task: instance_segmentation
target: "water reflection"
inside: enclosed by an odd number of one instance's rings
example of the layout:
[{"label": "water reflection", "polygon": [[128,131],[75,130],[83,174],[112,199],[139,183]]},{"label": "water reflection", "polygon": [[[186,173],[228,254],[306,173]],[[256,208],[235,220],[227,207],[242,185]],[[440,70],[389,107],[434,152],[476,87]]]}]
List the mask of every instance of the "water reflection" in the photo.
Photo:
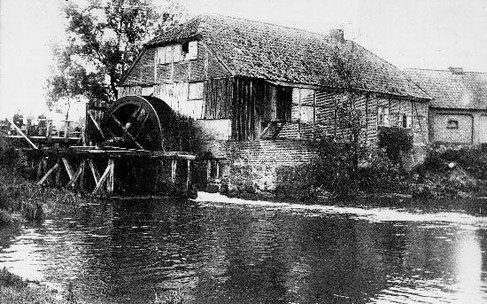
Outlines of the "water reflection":
[{"label": "water reflection", "polygon": [[396,211],[386,210],[374,213],[372,217],[362,211],[355,212],[349,208],[326,209],[269,205],[241,204],[227,204],[180,201],[133,202],[121,202],[91,209],[75,217],[47,221],[40,226],[24,229],[18,237],[12,238],[13,233],[0,233],[0,263],[25,276],[64,286],[70,281],[74,282],[76,292],[89,302],[118,303],[147,303],[153,299],[155,291],[165,291],[183,288],[194,303],[391,303],[478,303],[487,301],[486,225],[480,224],[485,218],[469,218],[454,213],[455,219],[446,220],[443,214],[440,221],[424,214],[414,220],[414,214],[406,213],[394,218]]}]

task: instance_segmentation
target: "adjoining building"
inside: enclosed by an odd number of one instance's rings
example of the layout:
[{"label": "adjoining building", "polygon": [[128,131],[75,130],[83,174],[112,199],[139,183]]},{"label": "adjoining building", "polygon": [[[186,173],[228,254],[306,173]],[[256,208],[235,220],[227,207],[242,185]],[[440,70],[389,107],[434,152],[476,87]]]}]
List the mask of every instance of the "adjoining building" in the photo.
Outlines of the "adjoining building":
[{"label": "adjoining building", "polygon": [[406,70],[406,72],[412,80],[424,89],[433,99],[430,103],[429,115],[430,135],[430,143],[447,144],[474,145],[487,143],[487,73],[471,72],[466,72],[461,68],[455,67],[451,67],[447,70],[411,69]]},{"label": "adjoining building", "polygon": [[381,127],[397,126],[409,130],[413,137],[415,160],[421,159],[428,143],[428,104],[430,97],[401,71],[391,64],[352,41],[346,40],[342,30],[335,30],[326,35],[265,23],[235,18],[215,16],[199,16],[157,37],[145,45],[143,50],[120,84],[119,97],[134,95],[153,96],[168,104],[175,112],[194,118],[203,131],[206,142],[204,150],[215,157],[227,159],[228,167],[249,166],[254,171],[274,170],[280,165],[294,165],[309,161],[315,154],[313,149],[315,141],[322,138],[339,136],[351,131],[339,124],[338,109],[353,95],[353,108],[359,112],[362,132],[370,146],[376,144],[378,131]]}]

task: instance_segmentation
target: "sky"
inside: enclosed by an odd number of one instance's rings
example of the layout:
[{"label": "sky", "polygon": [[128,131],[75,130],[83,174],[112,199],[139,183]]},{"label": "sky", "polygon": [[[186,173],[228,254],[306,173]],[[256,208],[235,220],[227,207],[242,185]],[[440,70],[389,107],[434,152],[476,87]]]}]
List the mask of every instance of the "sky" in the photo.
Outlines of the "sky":
[{"label": "sky", "polygon": [[[333,28],[344,28],[346,38],[353,40],[401,69],[410,67],[417,68],[446,69],[450,66],[462,67],[467,71],[487,72],[487,0],[225,0],[172,0],[179,1],[193,14],[218,14],[245,18],[308,30],[314,32],[326,34]],[[19,109],[24,113],[37,115],[46,110],[45,105],[46,98],[44,93],[45,79],[49,76],[52,63],[51,45],[62,40],[64,36],[64,21],[58,7],[65,0],[0,0],[0,118],[10,117]]]}]

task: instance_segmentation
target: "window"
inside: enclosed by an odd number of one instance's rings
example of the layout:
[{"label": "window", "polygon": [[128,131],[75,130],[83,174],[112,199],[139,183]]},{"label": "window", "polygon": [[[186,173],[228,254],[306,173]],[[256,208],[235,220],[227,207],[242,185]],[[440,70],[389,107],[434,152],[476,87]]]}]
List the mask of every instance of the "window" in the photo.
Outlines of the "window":
[{"label": "window", "polygon": [[187,53],[189,53],[189,42],[186,42],[182,44],[182,52],[186,54]]},{"label": "window", "polygon": [[314,107],[312,106],[301,106],[300,111],[300,122],[305,123],[313,123],[314,121]]},{"label": "window", "polygon": [[402,128],[407,128],[407,129],[411,128],[412,124],[412,119],[411,115],[405,114],[405,113],[401,115],[401,124]]},{"label": "window", "polygon": [[156,62],[159,64],[163,64],[172,62],[173,57],[172,50],[172,46],[165,46],[163,47],[159,47],[157,48],[156,57]]},{"label": "window", "polygon": [[165,47],[158,47],[156,53],[156,63],[158,64],[162,64],[166,62],[166,51]]},{"label": "window", "polygon": [[186,57],[186,59],[196,59],[197,57],[197,51],[198,53],[197,46],[198,46],[197,41],[190,41],[189,44],[188,49],[189,47],[188,53]]},{"label": "window", "polygon": [[203,100],[203,96],[204,82],[195,82],[193,83],[189,83],[188,88],[188,108],[189,112],[188,114],[192,117],[196,119],[202,119],[204,115],[203,107],[204,109]]},{"label": "window", "polygon": [[163,64],[182,61],[184,60],[197,59],[197,41],[191,41],[181,44],[169,45],[157,48],[156,53],[156,60],[157,64]]},{"label": "window", "polygon": [[197,57],[197,41],[189,41],[191,42],[186,42],[182,44],[181,49],[183,56],[185,60],[196,59]]},{"label": "window", "polygon": [[178,62],[182,60],[184,60],[184,56],[182,54],[182,45],[178,44],[176,45],[174,45],[172,50],[173,56],[173,60],[174,62]]},{"label": "window", "polygon": [[194,100],[203,99],[203,90],[204,82],[196,82],[192,83],[189,83],[188,90],[188,100]]},{"label": "window", "polygon": [[377,122],[378,126],[389,126],[389,111],[388,107],[382,106],[378,106],[377,111]]},{"label": "window", "polygon": [[458,120],[450,119],[449,119],[447,123],[447,129],[457,129],[459,128],[459,124]]}]

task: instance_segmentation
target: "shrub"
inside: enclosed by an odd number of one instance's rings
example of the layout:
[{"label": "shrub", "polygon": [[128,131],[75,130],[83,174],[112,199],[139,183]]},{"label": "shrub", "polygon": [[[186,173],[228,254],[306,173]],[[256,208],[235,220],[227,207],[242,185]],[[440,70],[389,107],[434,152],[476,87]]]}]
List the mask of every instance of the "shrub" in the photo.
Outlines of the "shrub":
[{"label": "shrub", "polygon": [[393,163],[402,165],[401,157],[401,153],[405,153],[410,151],[413,147],[412,140],[412,136],[408,130],[402,128],[396,127],[387,127],[385,128],[381,128],[378,135],[378,143],[379,147],[385,149],[386,154]]},{"label": "shrub", "polygon": [[187,296],[179,289],[171,292],[163,298],[160,298],[158,293],[156,291],[155,295],[154,304],[183,304],[187,301]]},{"label": "shrub", "polygon": [[392,163],[388,156],[381,152],[380,150],[370,155],[367,165],[360,168],[357,175],[357,179],[359,186],[359,188],[366,192],[372,193],[393,192],[404,192],[408,190],[408,174],[404,171],[400,165]]},{"label": "shrub", "polygon": [[420,170],[428,170],[434,172],[444,172],[449,170],[448,164],[452,163],[458,165],[474,177],[480,179],[487,180],[487,152],[481,148],[475,147],[465,147],[458,149],[444,149],[434,148],[429,154]]},{"label": "shrub", "polygon": [[358,169],[357,162],[358,152],[354,145],[349,143],[340,143],[333,140],[323,140],[319,142],[318,153],[318,157],[311,163],[298,166],[282,167],[277,170],[278,182],[277,193],[284,195],[297,197],[301,199],[312,199],[325,192],[332,193],[334,196],[342,198],[356,195],[358,190],[357,177]]},{"label": "shrub", "polygon": [[4,137],[0,136],[0,166],[7,167],[16,171],[20,170],[26,166],[26,158],[19,150],[14,148],[13,146],[8,143]]},{"label": "shrub", "polygon": [[27,286],[27,283],[20,277],[16,275],[9,272],[6,267],[3,267],[0,271],[0,286],[24,287]]},{"label": "shrub", "polygon": [[275,191],[278,196],[289,197],[293,197],[302,200],[308,200],[316,198],[319,190],[316,185],[318,184],[316,170],[316,166],[309,164],[305,164],[297,166],[281,166],[276,170],[277,178],[277,186]]}]

